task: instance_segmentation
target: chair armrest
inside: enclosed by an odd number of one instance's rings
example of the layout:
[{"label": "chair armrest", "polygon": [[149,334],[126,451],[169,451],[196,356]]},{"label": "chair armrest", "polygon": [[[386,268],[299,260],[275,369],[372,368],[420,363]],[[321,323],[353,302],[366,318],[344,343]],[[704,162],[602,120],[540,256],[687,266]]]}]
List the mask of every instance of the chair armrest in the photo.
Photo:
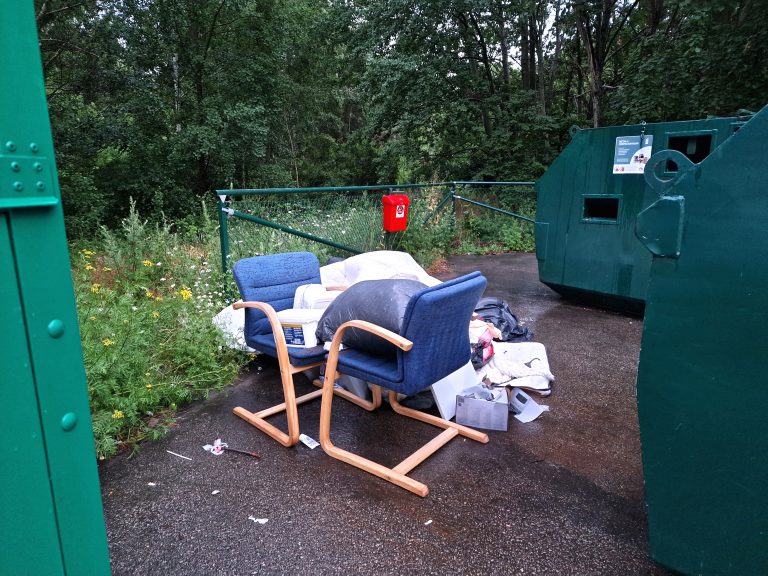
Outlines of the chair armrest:
[{"label": "chair armrest", "polygon": [[350,328],[357,328],[373,334],[386,340],[404,351],[408,351],[413,347],[413,342],[387,329],[367,321],[359,320],[351,320],[342,324],[335,332],[331,345],[331,350],[339,347],[342,341],[344,332]]},{"label": "chair armrest", "polygon": [[[356,328],[369,332],[386,340],[404,351],[408,351],[413,347],[413,342],[387,329],[369,322],[361,320],[351,320],[342,324],[336,331],[332,340],[327,360],[326,376],[336,371],[337,363],[344,332],[350,328]],[[334,377],[329,380],[332,382],[336,379]]]},{"label": "chair armrest", "polygon": [[233,303],[233,309],[252,308],[260,310],[268,318],[273,335],[280,365],[290,366],[287,345],[281,324],[273,307],[269,303],[254,301],[246,301],[244,302],[237,302]]}]

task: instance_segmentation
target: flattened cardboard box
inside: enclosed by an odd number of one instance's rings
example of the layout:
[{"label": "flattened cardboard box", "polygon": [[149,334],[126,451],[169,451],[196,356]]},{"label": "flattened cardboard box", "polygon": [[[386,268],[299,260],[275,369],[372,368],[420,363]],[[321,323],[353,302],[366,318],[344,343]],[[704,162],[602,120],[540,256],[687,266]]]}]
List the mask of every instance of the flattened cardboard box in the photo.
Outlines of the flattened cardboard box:
[{"label": "flattened cardboard box", "polygon": [[494,400],[488,400],[460,395],[456,396],[456,423],[476,428],[503,431],[507,431],[509,414],[508,397],[506,391],[502,390],[498,398]]}]

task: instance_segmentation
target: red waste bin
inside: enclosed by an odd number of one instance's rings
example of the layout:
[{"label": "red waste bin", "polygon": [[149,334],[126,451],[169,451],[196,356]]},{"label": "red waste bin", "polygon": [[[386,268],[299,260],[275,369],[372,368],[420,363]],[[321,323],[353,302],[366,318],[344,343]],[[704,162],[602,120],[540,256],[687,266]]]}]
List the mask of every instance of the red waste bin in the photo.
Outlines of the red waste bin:
[{"label": "red waste bin", "polygon": [[410,203],[410,198],[405,195],[386,195],[382,197],[383,211],[383,227],[385,231],[390,232],[404,231],[407,227],[408,217],[408,207]]}]

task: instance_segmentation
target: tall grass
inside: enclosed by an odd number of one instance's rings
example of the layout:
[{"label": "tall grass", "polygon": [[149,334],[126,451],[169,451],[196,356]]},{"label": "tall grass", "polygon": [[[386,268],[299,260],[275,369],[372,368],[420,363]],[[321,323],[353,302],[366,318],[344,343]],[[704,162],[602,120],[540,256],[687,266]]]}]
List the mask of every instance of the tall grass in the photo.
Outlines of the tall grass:
[{"label": "tall grass", "polygon": [[150,225],[132,208],[116,231],[102,229],[100,241],[74,247],[72,255],[74,281],[97,454],[100,459],[112,456],[121,448],[134,447],[141,439],[161,437],[174,423],[174,413],[178,406],[230,384],[248,359],[247,355],[231,350],[211,321],[212,315],[225,306],[224,279],[216,267],[218,245],[207,241],[213,234],[198,234],[197,241],[185,241],[167,225]]}]

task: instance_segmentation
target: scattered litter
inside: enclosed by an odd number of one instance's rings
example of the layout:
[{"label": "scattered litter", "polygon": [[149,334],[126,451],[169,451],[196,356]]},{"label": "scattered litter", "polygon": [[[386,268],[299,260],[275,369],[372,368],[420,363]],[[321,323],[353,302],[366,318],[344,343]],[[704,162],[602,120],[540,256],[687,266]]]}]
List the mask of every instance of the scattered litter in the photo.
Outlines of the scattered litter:
[{"label": "scattered litter", "polygon": [[512,343],[505,342],[494,343],[495,354],[488,363],[476,372],[477,377],[481,379],[487,378],[496,385],[521,388],[542,396],[549,396],[554,378],[550,370],[545,348],[542,344],[533,342]]},{"label": "scattered litter", "polygon": [[504,431],[508,429],[509,408],[507,394],[505,389],[489,389],[482,385],[476,385],[462,391],[456,398],[456,423],[476,428]]},{"label": "scattered litter", "polygon": [[308,436],[304,434],[300,434],[299,439],[302,443],[311,449],[315,449],[320,444],[315,440]]},{"label": "scattered litter", "polygon": [[192,461],[192,458],[178,454],[169,450],[166,450],[166,452],[175,456],[188,460]]},{"label": "scattered litter", "polygon": [[533,421],[543,413],[549,411],[549,407],[545,405],[539,405],[525,392],[519,388],[512,388],[511,392],[509,410],[515,414],[515,418],[521,422],[526,423]]},{"label": "scattered litter", "polygon": [[238,453],[251,456],[251,457],[259,459],[260,455],[255,452],[247,451],[231,448],[224,442],[220,439],[216,439],[213,444],[207,444],[203,446],[203,449],[215,455],[221,455],[225,451]]},{"label": "scattered litter", "polygon": [[504,300],[500,298],[491,297],[481,298],[475,309],[475,313],[483,320],[492,324],[496,327],[501,334],[498,340],[509,342],[531,341],[534,335],[530,329],[521,325],[516,317],[511,310],[509,304]]},{"label": "scattered litter", "polygon": [[265,518],[257,518],[252,515],[248,517],[248,519],[254,522],[262,525],[267,523],[269,519]]},{"label": "scattered litter", "polygon": [[220,492],[220,490],[215,490],[210,494],[214,495],[218,495]]},{"label": "scattered litter", "polygon": [[154,482],[148,482],[147,486],[148,485],[150,487],[155,487],[156,485],[156,483]]},{"label": "scattered litter", "polygon": [[423,524],[426,526],[430,525],[433,521],[431,519],[427,521]]},{"label": "scattered litter", "polygon": [[214,445],[208,444],[204,445],[203,448],[205,450],[212,453],[214,455],[221,455],[228,446],[227,444],[222,442],[221,439],[216,439],[213,444]]}]

